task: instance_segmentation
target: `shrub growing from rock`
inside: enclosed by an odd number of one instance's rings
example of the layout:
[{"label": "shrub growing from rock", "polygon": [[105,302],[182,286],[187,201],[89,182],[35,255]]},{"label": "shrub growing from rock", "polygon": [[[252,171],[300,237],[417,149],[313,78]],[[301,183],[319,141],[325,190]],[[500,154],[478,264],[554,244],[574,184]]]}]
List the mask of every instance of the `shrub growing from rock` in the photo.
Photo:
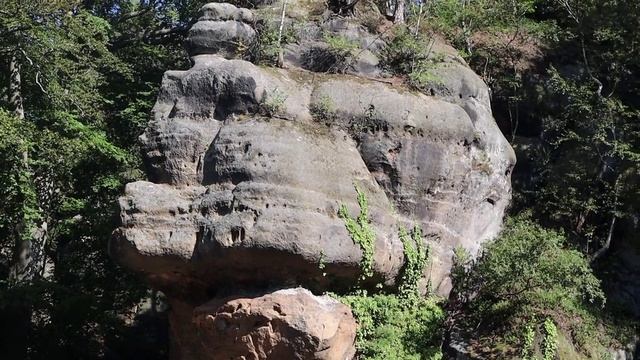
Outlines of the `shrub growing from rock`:
[{"label": "shrub growing from rock", "polygon": [[364,292],[340,298],[343,302],[350,306],[359,326],[356,337],[356,346],[360,359],[381,360],[411,360],[442,359],[440,349],[441,331],[445,314],[443,310],[434,299],[414,297],[409,299],[393,294],[384,294],[368,295]]},{"label": "shrub growing from rock", "polygon": [[[481,334],[473,334],[481,338],[483,343],[492,342],[502,342],[512,347],[521,349],[518,353],[531,354],[532,341],[541,343],[540,351],[545,358],[554,358],[548,354],[555,353],[555,342],[550,342],[549,333],[551,328],[558,325],[558,332],[563,331],[567,334],[582,334],[573,339],[585,352],[593,351],[601,341],[607,341],[595,331],[596,322],[591,312],[604,305],[605,298],[600,286],[600,280],[595,277],[587,259],[582,253],[567,246],[564,236],[559,232],[546,229],[523,215],[507,220],[505,229],[499,238],[485,246],[480,257],[474,262],[463,256],[455,262],[455,268],[452,272],[454,287],[452,298],[452,314],[463,310],[465,316],[456,320],[468,329],[481,329]],[[517,333],[522,328],[522,334]]]},{"label": "shrub growing from rock", "polygon": [[387,68],[393,73],[407,76],[409,84],[416,89],[423,90],[430,84],[436,84],[440,82],[438,76],[432,71],[443,59],[432,51],[435,41],[433,38],[421,34],[417,35],[411,34],[408,28],[403,27],[398,30],[393,38],[385,49],[383,55],[384,62]]}]

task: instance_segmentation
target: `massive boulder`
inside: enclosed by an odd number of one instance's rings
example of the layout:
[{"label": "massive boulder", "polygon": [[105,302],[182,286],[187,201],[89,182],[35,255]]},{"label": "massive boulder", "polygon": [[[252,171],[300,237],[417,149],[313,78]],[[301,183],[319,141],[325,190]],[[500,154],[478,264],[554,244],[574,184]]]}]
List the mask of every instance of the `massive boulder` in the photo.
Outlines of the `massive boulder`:
[{"label": "massive boulder", "polygon": [[[120,201],[122,226],[114,232],[111,254],[126,266],[144,275],[151,285],[166,292],[172,306],[173,358],[348,359],[353,356],[355,329],[350,311],[327,299],[297,288],[302,286],[315,292],[344,291],[356,286],[367,288],[394,287],[401,276],[405,259],[399,228],[420,226],[433,257],[424,277],[436,292],[445,296],[450,288],[449,273],[454,249],[461,246],[473,254],[499,231],[504,210],[510,199],[510,173],[515,161],[513,151],[497,127],[491,114],[487,87],[450,48],[440,44],[443,81],[425,94],[368,77],[381,75],[375,70],[362,76],[313,73],[289,61],[286,69],[259,67],[241,58],[241,44],[254,38],[251,12],[226,4],[206,4],[186,43],[194,65],[187,71],[167,71],[149,125],[141,138],[149,180],[128,184]],[[344,216],[355,218],[365,216],[365,226],[374,236],[368,244],[346,228]],[[372,40],[361,29],[329,23],[318,25],[331,31],[346,31],[356,38]]]},{"label": "massive boulder", "polygon": [[178,348],[188,353],[180,354],[180,358],[201,359],[313,359],[321,360],[350,359],[354,354],[353,344],[356,327],[356,323],[347,306],[327,296],[315,296],[307,290],[298,288],[277,291],[262,296],[248,297],[232,297],[213,300],[190,311],[192,327],[183,332],[176,332],[174,337],[185,343]]}]

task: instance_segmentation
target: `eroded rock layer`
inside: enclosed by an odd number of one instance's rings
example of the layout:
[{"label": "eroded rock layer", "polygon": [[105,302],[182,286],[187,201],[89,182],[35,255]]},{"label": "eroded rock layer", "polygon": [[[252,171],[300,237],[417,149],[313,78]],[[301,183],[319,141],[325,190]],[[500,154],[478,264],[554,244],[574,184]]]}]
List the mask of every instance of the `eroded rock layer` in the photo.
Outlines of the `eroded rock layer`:
[{"label": "eroded rock layer", "polygon": [[[482,243],[496,235],[510,197],[510,173],[515,161],[512,149],[501,134],[491,114],[487,87],[450,48],[440,44],[434,47],[443,60],[435,70],[441,79],[429,92],[430,96],[369,78],[382,73],[375,58],[350,76],[311,72],[304,68],[309,59],[299,59],[289,46],[285,69],[259,67],[240,58],[241,48],[255,38],[252,12],[226,4],[209,4],[202,7],[200,20],[192,27],[187,43],[194,65],[187,71],[167,71],[148,128],[141,138],[150,182],[129,183],[120,203],[123,224],[114,234],[111,251],[120,262],[144,275],[152,285],[166,292],[172,304],[173,358],[182,359],[250,358],[255,359],[347,359],[353,357],[354,321],[348,308],[302,289],[276,290],[303,286],[316,292],[343,291],[353,287],[395,286],[404,265],[403,247],[399,237],[399,227],[420,226],[433,257],[424,277],[438,293],[445,295],[451,287],[448,278],[454,248],[462,246],[474,255]],[[372,277],[364,267],[366,252],[347,230],[338,210],[343,204],[354,219],[362,210],[357,200],[356,187],[366,198],[370,226],[375,234],[372,252]],[[336,25],[332,20],[319,26],[327,31],[346,32],[369,46],[373,41],[363,28]],[[318,37],[298,46],[317,46]]]}]

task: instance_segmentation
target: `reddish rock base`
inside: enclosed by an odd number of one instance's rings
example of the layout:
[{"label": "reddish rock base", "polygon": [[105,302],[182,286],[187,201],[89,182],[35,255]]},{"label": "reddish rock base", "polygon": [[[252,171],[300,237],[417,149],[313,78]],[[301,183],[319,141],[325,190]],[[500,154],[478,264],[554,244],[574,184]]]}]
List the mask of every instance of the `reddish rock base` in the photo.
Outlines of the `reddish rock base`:
[{"label": "reddish rock base", "polygon": [[230,297],[222,299],[215,299],[203,305],[193,308],[182,303],[174,304],[171,318],[173,346],[171,359],[236,359],[255,360],[262,359],[285,360],[291,359],[344,360],[352,359],[355,353],[354,343],[356,330],[356,323],[349,308],[336,300],[326,296],[315,296],[305,288],[281,290],[258,297]]}]

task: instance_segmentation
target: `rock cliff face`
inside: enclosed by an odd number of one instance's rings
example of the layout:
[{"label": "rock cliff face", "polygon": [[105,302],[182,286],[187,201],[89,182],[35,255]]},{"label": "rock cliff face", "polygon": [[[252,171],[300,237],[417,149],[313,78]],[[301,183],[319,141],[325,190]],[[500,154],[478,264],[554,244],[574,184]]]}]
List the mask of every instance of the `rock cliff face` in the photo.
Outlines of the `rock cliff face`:
[{"label": "rock cliff face", "polygon": [[[260,67],[240,59],[242,46],[255,40],[252,12],[227,4],[209,4],[202,7],[200,20],[192,27],[187,44],[194,66],[187,71],[166,71],[150,125],[142,136],[149,181],[130,183],[120,201],[122,225],[114,234],[111,252],[122,264],[143,274],[153,286],[166,292],[172,305],[173,358],[180,359],[244,358],[251,359],[350,359],[354,352],[355,323],[349,309],[331,299],[307,292],[342,291],[354,287],[394,286],[403,269],[404,255],[398,227],[420,226],[433,255],[425,276],[437,293],[445,295],[451,287],[448,278],[453,250],[460,245],[475,254],[483,242],[497,234],[510,196],[510,173],[515,161],[513,151],[498,129],[491,114],[488,89],[451,49],[441,44],[435,47],[444,60],[436,70],[441,79],[428,96],[369,78],[383,73],[373,53],[361,72],[354,66],[351,75],[315,73],[304,68],[309,63],[288,47],[284,69]],[[343,203],[354,218],[360,213],[356,188],[366,196],[371,227],[375,233],[372,260],[373,276],[363,276],[366,251],[352,239],[337,211]],[[321,23],[329,31],[365,34],[365,29]],[[294,45],[304,49],[320,41],[321,37]]]}]

